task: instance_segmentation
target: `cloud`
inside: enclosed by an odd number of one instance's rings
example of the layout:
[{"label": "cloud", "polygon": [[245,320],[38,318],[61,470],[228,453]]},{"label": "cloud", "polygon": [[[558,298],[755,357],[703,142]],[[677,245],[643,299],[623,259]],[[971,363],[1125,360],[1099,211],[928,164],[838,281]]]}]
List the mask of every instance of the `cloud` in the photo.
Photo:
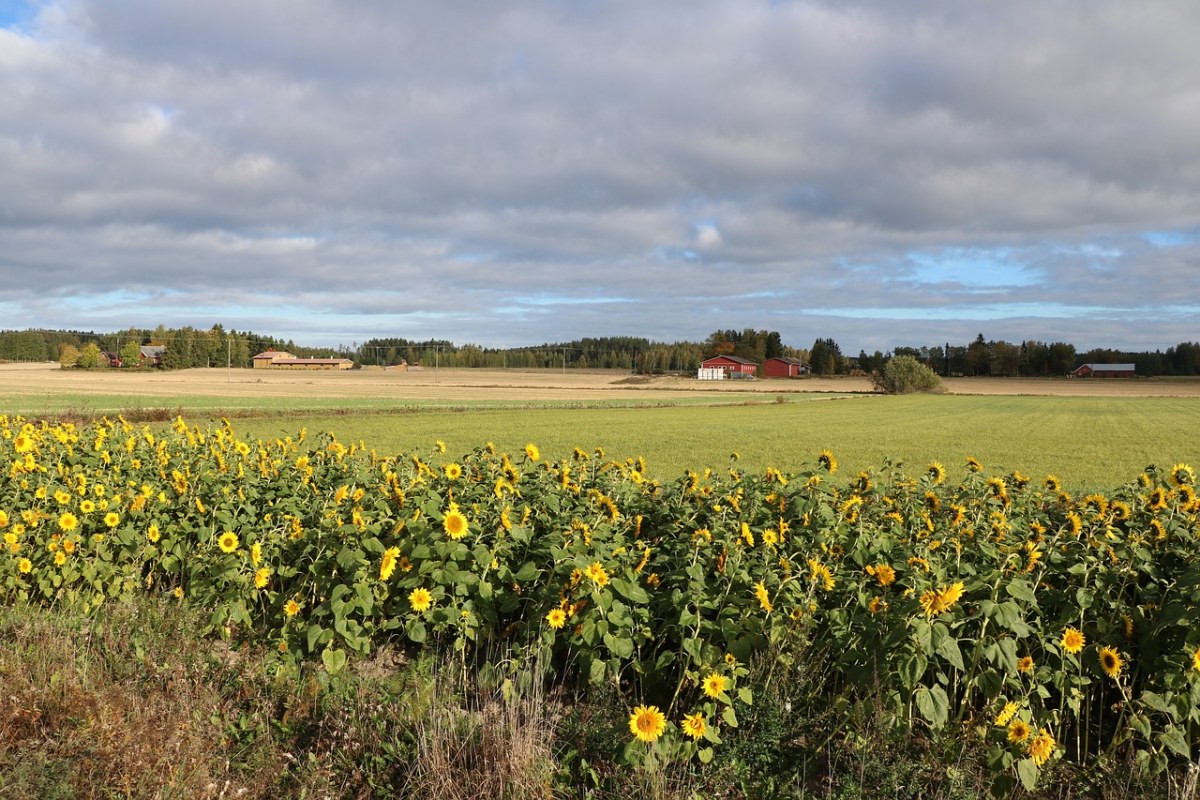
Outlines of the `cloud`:
[{"label": "cloud", "polygon": [[824,335],[842,335],[845,351],[975,337],[1061,339],[1081,346],[1164,347],[1196,336],[1180,320],[1199,307],[1200,112],[1192,77],[1200,71],[1200,8],[1173,2],[1022,2],[981,6],[944,2],[614,2],[398,5],[385,2],[218,0],[200,7],[177,0],[47,0],[19,19],[0,16],[0,138],[0,304],[13,328],[223,323],[328,344],[392,334],[510,346],[605,334],[700,339],[716,328],[773,328],[798,347]]}]

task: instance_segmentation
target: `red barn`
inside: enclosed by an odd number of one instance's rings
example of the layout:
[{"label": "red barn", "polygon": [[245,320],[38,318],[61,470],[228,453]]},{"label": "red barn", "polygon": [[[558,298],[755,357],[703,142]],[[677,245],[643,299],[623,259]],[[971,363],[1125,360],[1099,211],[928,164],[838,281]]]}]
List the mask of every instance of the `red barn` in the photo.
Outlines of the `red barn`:
[{"label": "red barn", "polygon": [[1131,363],[1114,364],[1094,363],[1088,363],[1081,366],[1071,374],[1075,377],[1120,378],[1131,378],[1135,376],[1135,365]]},{"label": "red barn", "polygon": [[801,360],[788,357],[773,357],[765,360],[763,366],[764,377],[795,377],[801,375],[808,374],[809,369]]},{"label": "red barn", "polygon": [[758,369],[758,363],[737,356],[729,355],[719,355],[708,359],[701,363],[701,369],[714,370],[721,370],[729,377],[754,377]]}]

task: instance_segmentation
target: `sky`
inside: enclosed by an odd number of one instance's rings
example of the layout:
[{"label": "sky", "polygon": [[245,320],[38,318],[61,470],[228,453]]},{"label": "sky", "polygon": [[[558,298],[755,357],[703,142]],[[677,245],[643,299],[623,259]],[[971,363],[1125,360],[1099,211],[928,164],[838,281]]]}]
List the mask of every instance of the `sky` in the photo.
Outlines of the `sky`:
[{"label": "sky", "polygon": [[832,336],[846,353],[986,339],[1066,341],[1081,349],[1155,350],[1200,338],[1200,3],[1175,0],[846,1],[674,0],[408,0],[0,0],[0,329],[225,326],[327,347],[387,336],[508,348],[607,335],[697,341],[720,329],[775,329],[791,347]]}]

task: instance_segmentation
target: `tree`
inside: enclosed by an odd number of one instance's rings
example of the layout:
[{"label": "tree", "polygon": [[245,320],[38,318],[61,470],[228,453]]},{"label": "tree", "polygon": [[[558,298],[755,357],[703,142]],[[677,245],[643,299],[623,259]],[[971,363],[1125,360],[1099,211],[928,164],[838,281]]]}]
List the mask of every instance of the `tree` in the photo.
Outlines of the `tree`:
[{"label": "tree", "polygon": [[77,366],[80,355],[80,350],[73,345],[69,344],[64,344],[60,346],[59,359],[60,366],[64,368]]},{"label": "tree", "polygon": [[130,340],[121,346],[118,355],[122,365],[126,367],[136,367],[140,365],[141,355],[141,348],[138,340]]},{"label": "tree", "polygon": [[813,373],[819,375],[832,375],[838,373],[841,369],[843,358],[839,345],[831,338],[818,338],[810,351],[810,365]]},{"label": "tree", "polygon": [[77,366],[87,369],[99,367],[101,363],[101,351],[98,345],[94,342],[89,342],[80,352],[77,362]]},{"label": "tree", "polygon": [[929,393],[942,391],[941,380],[933,370],[910,355],[893,356],[887,363],[881,374],[877,374],[872,378],[875,390],[891,394],[901,394],[919,392]]}]

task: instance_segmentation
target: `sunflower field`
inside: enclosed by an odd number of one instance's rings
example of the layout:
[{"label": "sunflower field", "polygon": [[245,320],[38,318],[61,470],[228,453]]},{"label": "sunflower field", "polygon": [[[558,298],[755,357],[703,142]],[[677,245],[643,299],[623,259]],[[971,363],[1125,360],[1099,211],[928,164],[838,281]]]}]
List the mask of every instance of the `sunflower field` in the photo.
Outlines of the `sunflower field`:
[{"label": "sunflower field", "polygon": [[1151,467],[1110,492],[1074,496],[1053,476],[994,474],[972,459],[950,472],[937,461],[915,470],[890,462],[853,476],[838,476],[835,453],[810,454],[808,469],[747,474],[731,461],[663,481],[640,459],[578,449],[558,462],[543,457],[534,443],[511,455],[488,444],[454,458],[438,442],[426,452],[397,456],[305,432],[273,441],[243,441],[228,421],[202,429],[180,419],[162,431],[105,418],[85,427],[0,416],[0,595],[5,603],[60,605],[85,611],[151,592],[205,609],[213,635],[274,647],[285,659],[318,659],[330,673],[385,643],[446,651],[468,665],[497,642],[545,667],[544,677],[582,692],[606,686],[624,700],[629,735],[622,757],[633,764],[712,759],[760,690],[750,666],[767,660],[772,678],[784,687],[803,653],[822,653],[819,695],[839,720],[827,737],[880,721],[899,735],[951,733],[982,755],[997,791],[1034,786],[1050,762],[1122,754],[1152,773],[1200,757],[1200,509],[1192,466]]}]

